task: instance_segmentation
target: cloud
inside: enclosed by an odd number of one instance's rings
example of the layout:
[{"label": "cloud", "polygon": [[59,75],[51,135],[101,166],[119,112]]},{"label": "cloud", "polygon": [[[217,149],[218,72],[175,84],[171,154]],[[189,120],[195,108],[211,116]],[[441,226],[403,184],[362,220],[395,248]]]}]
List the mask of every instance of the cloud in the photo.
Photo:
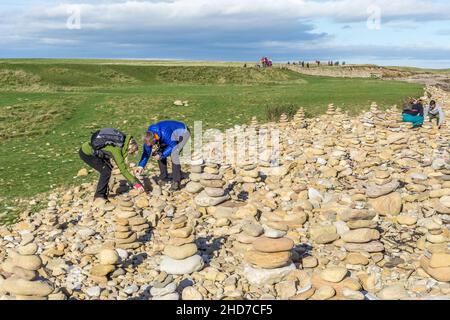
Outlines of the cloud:
[{"label": "cloud", "polygon": [[[267,0],[263,1],[247,0],[168,0],[132,1],[82,0],[81,5],[74,1],[63,3],[49,1],[38,1],[33,5],[3,9],[0,5],[0,56],[20,56],[34,53],[39,56],[57,55],[75,57],[153,57],[243,60],[254,59],[261,54],[273,55],[278,60],[305,55],[315,58],[339,56],[390,56],[413,55],[417,58],[431,59],[429,53],[422,49],[408,51],[405,47],[393,47],[381,41],[370,46],[361,46],[356,38],[349,46],[342,47],[332,40],[341,33],[357,30],[357,24],[364,25],[370,14],[367,9],[375,4],[380,10],[382,22],[387,28],[399,30],[418,29],[424,21],[450,21],[450,2],[440,0],[335,0]],[[81,29],[68,29],[66,25],[69,17],[80,10]],[[440,58],[449,52],[446,48],[436,46],[436,53]],[[326,32],[319,28],[324,20],[333,26]]]}]

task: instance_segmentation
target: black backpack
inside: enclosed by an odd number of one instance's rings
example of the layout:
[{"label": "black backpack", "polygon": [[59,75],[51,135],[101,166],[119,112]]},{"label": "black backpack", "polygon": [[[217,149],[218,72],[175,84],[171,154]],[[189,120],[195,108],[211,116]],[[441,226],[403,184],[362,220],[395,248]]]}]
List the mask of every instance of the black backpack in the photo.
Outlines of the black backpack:
[{"label": "black backpack", "polygon": [[91,145],[95,156],[102,158],[106,155],[101,149],[109,145],[111,145],[119,148],[123,148],[126,136],[120,131],[116,129],[110,128],[106,128],[100,130],[93,133],[91,139]]}]

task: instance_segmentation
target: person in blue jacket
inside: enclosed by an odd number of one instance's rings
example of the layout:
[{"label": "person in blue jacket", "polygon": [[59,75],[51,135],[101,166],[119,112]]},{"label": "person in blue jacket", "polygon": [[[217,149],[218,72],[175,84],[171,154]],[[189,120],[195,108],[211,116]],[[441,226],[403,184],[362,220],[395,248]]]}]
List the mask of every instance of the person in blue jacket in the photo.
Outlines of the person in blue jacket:
[{"label": "person in blue jacket", "polygon": [[[149,158],[152,156],[158,161],[160,172],[160,186],[168,182],[167,158],[171,155],[172,165],[172,174],[173,180],[171,189],[174,191],[180,189],[181,175],[180,153],[184,146],[190,138],[190,133],[188,128],[184,123],[172,120],[167,120],[154,124],[150,125],[144,136],[144,140],[143,153],[137,169],[136,170],[136,174],[141,174],[146,166]],[[156,151],[152,153],[153,147],[158,147]]]}]

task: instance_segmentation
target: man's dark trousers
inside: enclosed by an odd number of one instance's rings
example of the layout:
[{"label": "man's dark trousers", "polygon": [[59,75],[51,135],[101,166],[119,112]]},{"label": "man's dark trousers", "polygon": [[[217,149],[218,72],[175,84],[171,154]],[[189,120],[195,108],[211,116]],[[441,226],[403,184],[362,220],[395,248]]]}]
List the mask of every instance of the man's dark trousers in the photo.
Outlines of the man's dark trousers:
[{"label": "man's dark trousers", "polygon": [[92,156],[86,155],[80,148],[79,154],[81,159],[87,164],[94,169],[100,173],[100,176],[94,197],[97,198],[102,198],[107,199],[108,193],[108,186],[112,171],[112,167],[111,163],[109,159],[102,159],[96,156]]}]

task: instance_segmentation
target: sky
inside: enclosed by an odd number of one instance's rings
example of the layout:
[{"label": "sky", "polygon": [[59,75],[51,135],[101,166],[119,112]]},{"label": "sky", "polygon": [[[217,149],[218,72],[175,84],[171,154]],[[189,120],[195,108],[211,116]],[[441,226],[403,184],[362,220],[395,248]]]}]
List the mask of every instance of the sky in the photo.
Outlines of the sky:
[{"label": "sky", "polygon": [[319,60],[345,61],[349,63],[366,63],[436,68],[450,68],[450,1],[446,0],[206,0],[149,0],[145,1],[107,0],[0,0],[0,58],[109,58],[207,60],[230,61],[258,61],[261,56],[271,57],[275,62]]}]

